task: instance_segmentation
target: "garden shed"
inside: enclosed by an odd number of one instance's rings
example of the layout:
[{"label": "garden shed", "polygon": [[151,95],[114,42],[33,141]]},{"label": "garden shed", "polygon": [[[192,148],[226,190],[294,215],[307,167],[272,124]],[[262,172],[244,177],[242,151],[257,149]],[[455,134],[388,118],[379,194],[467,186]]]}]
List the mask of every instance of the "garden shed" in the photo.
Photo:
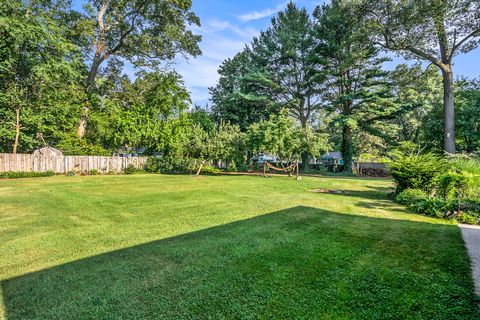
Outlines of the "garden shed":
[{"label": "garden shed", "polygon": [[59,157],[63,156],[63,153],[59,150],[52,147],[43,147],[45,148],[41,148],[34,151],[32,155],[35,157]]},{"label": "garden shed", "polygon": [[335,164],[339,165],[343,165],[344,163],[343,157],[341,152],[339,151],[335,151],[333,152],[329,152],[325,154],[321,157],[323,164],[327,165],[331,165]]}]

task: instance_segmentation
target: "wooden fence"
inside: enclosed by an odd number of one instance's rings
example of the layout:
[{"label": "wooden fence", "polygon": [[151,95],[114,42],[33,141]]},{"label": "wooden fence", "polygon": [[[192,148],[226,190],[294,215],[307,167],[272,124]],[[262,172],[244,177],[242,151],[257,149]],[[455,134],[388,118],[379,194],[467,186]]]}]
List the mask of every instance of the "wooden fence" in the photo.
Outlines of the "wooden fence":
[{"label": "wooden fence", "polygon": [[35,156],[28,154],[0,154],[0,173],[9,172],[43,172],[52,171],[56,173],[66,173],[71,172],[80,173],[84,173],[96,170],[101,173],[110,173],[114,172],[119,173],[131,165],[138,169],[142,169],[146,166],[147,157],[114,157],[92,156]]}]

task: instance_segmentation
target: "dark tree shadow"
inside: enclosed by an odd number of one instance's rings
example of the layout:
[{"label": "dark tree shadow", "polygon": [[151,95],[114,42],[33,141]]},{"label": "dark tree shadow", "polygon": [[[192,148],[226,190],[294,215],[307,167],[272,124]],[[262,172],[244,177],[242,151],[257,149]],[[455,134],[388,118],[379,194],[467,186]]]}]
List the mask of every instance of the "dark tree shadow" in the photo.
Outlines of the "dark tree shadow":
[{"label": "dark tree shadow", "polygon": [[1,283],[7,319],[246,319],[259,318],[282,319],[308,318],[349,319],[479,319],[468,260],[459,229],[455,226],[373,218],[335,213],[308,207],[295,207],[258,217],[99,255],[6,280]]}]

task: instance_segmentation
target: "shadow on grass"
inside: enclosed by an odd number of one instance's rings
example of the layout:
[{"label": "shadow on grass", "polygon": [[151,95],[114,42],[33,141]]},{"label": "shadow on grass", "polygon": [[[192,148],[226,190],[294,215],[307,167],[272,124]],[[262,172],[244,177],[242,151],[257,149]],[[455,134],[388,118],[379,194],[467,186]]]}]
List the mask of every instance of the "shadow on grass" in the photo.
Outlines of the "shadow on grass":
[{"label": "shadow on grass", "polygon": [[1,283],[7,319],[135,319],[260,318],[289,319],[299,318],[388,319],[422,318],[427,319],[478,319],[479,315],[470,274],[469,263],[459,230],[456,226],[372,218],[341,214],[308,207],[295,207],[289,209],[204,230],[99,255],[6,280]]}]

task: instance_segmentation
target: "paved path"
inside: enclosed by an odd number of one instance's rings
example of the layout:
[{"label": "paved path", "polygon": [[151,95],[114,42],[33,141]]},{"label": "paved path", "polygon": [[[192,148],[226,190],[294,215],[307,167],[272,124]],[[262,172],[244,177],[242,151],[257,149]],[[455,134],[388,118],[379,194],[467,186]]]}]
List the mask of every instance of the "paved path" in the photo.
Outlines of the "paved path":
[{"label": "paved path", "polygon": [[461,224],[460,226],[462,233],[468,252],[471,261],[474,281],[477,295],[480,295],[480,226],[465,225]]}]

